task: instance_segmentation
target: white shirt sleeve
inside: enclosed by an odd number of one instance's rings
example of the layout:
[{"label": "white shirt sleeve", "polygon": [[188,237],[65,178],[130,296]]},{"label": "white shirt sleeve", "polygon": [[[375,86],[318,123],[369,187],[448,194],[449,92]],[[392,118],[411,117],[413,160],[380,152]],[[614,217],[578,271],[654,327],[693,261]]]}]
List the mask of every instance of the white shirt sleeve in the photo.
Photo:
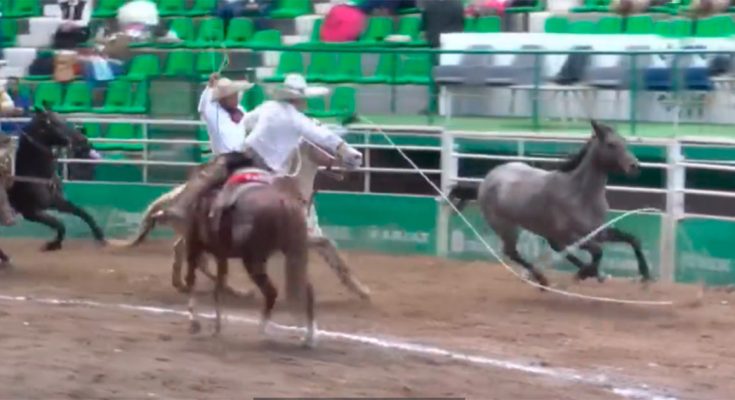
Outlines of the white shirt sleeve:
[{"label": "white shirt sleeve", "polygon": [[316,124],[313,120],[300,113],[297,113],[297,117],[295,117],[298,128],[301,134],[310,141],[334,152],[336,151],[338,146],[343,142],[342,138],[327,128]]},{"label": "white shirt sleeve", "polygon": [[206,110],[211,108],[211,101],[212,91],[211,87],[207,86],[203,91],[200,97],[198,107],[198,111],[203,117]]}]

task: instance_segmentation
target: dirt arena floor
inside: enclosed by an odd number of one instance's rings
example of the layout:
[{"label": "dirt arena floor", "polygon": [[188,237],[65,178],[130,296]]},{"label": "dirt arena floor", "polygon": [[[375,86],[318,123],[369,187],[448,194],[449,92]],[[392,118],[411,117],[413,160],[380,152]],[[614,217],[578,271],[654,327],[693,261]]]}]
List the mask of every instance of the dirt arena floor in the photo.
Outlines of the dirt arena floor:
[{"label": "dirt arena floor", "polygon": [[[320,329],[402,340],[553,371],[583,375],[580,381],[439,357],[322,338],[316,349],[300,348],[296,336],[260,336],[255,326],[228,320],[220,337],[211,337],[211,323],[206,320],[202,334],[189,335],[186,317],[112,308],[49,305],[31,301],[0,300],[0,399],[247,399],[260,396],[391,396],[395,397],[446,396],[474,399],[621,399],[624,393],[614,388],[644,388],[679,399],[730,400],[735,392],[735,294],[708,289],[697,303],[700,288],[657,284],[645,292],[638,284],[625,280],[571,285],[568,275],[554,274],[552,279],[584,293],[631,299],[673,299],[678,304],[665,308],[596,303],[544,293],[522,284],[496,264],[447,261],[429,258],[350,253],[346,255],[357,276],[372,289],[373,303],[364,303],[341,287],[333,273],[315,256],[310,271],[317,290]],[[170,288],[169,241],[153,241],[133,250],[100,249],[88,242],[68,242],[61,252],[41,254],[39,241],[3,240],[0,244],[13,258],[13,267],[0,271],[0,294],[91,300],[111,304],[122,303],[184,309],[187,298]],[[261,299],[228,301],[228,313],[257,316]],[[244,274],[233,261],[231,283],[239,288],[250,287]],[[202,302],[200,310],[209,312],[209,284],[204,277],[199,279]],[[276,322],[293,322],[288,312],[275,312]],[[272,266],[281,287],[279,266]]]}]

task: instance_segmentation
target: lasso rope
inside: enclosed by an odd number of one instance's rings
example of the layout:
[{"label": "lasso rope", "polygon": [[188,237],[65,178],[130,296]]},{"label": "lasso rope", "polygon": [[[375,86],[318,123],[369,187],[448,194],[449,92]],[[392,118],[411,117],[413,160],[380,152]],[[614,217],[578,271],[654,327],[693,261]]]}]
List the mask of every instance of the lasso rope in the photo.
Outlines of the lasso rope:
[{"label": "lasso rope", "polygon": [[[358,118],[374,127],[388,142],[423,178],[434,190],[457,214],[466,225],[483,245],[488,252],[510,272],[519,279],[525,283],[537,288],[541,289],[564,296],[606,303],[627,304],[653,306],[671,306],[675,302],[666,300],[660,301],[618,299],[614,298],[588,295],[564,290],[542,285],[523,276],[505,262],[485,239],[478,230],[460,211],[440,188],[432,181],[425,174],[395,143],[388,134],[384,132],[382,128],[367,118],[360,116]],[[583,238],[561,251],[557,256],[562,255],[571,250],[588,241],[601,231],[612,225],[618,221],[628,216],[658,210],[650,208],[646,208],[629,211],[605,223]]]}]

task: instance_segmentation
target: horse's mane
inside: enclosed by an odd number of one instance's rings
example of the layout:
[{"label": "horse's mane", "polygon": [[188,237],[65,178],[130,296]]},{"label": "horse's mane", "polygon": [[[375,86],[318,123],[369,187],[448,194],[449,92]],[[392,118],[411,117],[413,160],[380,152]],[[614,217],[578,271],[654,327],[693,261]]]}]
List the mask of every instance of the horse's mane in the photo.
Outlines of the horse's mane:
[{"label": "horse's mane", "polygon": [[555,169],[561,172],[570,172],[577,168],[580,164],[586,155],[590,145],[590,141],[587,141],[577,152],[571,155]]}]

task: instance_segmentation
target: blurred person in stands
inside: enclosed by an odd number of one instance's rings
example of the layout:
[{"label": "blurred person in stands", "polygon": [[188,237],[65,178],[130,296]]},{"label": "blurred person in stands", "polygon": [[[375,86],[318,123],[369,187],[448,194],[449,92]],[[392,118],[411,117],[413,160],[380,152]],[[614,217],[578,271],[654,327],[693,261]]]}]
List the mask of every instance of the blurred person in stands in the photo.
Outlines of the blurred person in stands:
[{"label": "blurred person in stands", "polygon": [[238,17],[253,17],[256,30],[266,29],[265,19],[269,16],[272,6],[272,0],[219,0],[215,15],[219,17],[223,20],[225,35],[231,19]]},{"label": "blurred person in stands", "polygon": [[[4,84],[0,83],[0,116],[5,117],[22,117],[28,115],[29,109],[31,105],[30,99],[24,94],[20,93],[17,78],[9,78]],[[22,130],[25,124],[20,122],[1,121],[0,126],[0,131],[9,134],[16,134]]]},{"label": "blurred person in stands", "polygon": [[83,13],[86,3],[86,1],[80,0],[58,0],[58,3],[61,9],[61,18],[64,20],[68,20],[79,21],[82,19]]},{"label": "blurred person in stands", "polygon": [[416,0],[364,0],[359,2],[357,7],[367,14],[396,15],[401,9],[408,8],[416,8]]}]

